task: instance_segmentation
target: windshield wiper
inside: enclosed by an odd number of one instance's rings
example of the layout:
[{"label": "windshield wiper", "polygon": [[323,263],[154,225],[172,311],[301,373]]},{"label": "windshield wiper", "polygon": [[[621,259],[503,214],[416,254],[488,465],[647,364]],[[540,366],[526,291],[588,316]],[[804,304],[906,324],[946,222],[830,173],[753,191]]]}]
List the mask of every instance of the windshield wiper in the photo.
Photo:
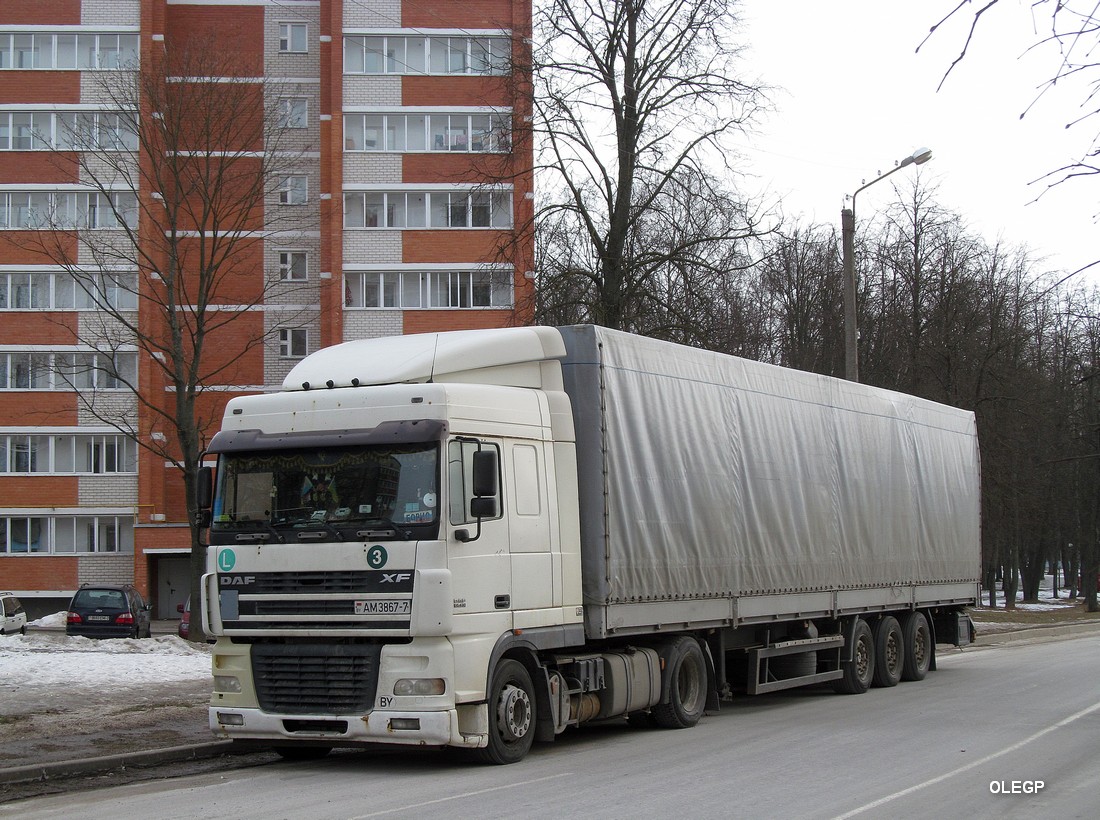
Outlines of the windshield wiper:
[{"label": "windshield wiper", "polygon": [[[318,520],[310,522],[313,525],[318,525],[329,534],[333,536],[338,541],[344,541],[343,533],[327,521],[322,521]],[[297,533],[300,541],[303,536],[312,537],[312,533],[321,534],[314,530],[302,530]]]},{"label": "windshield wiper", "polygon": [[392,536],[399,537],[403,540],[409,540],[413,537],[411,530],[401,530],[397,526],[390,518],[380,518],[368,519],[373,522],[377,522],[381,525],[382,529],[367,529],[356,531],[356,538],[368,539],[379,538],[385,536]]}]

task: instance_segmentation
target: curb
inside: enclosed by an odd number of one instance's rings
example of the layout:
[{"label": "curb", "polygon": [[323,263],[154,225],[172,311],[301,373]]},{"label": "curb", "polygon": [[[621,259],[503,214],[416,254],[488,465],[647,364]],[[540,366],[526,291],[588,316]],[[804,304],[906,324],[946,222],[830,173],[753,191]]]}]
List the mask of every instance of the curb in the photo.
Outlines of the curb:
[{"label": "curb", "polygon": [[1100,619],[1086,622],[1045,626],[1034,626],[1016,630],[994,631],[982,633],[982,626],[980,622],[975,624],[978,633],[974,642],[974,646],[989,646],[1004,643],[1012,643],[1027,640],[1049,640],[1100,631]]},{"label": "curb", "polygon": [[202,759],[236,752],[233,741],[215,741],[207,743],[200,743],[75,760],[20,766],[0,770],[0,785],[31,781],[43,781],[57,778],[98,772],[130,766],[146,766],[170,762]]}]

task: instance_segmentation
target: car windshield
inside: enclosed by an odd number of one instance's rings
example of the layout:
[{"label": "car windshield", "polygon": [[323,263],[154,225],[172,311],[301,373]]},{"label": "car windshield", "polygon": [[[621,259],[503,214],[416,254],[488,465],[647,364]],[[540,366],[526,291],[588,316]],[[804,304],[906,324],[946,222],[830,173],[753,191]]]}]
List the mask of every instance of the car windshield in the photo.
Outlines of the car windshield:
[{"label": "car windshield", "polygon": [[262,530],[268,528],[340,527],[373,524],[396,526],[434,524],[437,519],[438,444],[433,443],[398,446],[353,446],[223,454],[220,460],[212,523],[213,531]]}]

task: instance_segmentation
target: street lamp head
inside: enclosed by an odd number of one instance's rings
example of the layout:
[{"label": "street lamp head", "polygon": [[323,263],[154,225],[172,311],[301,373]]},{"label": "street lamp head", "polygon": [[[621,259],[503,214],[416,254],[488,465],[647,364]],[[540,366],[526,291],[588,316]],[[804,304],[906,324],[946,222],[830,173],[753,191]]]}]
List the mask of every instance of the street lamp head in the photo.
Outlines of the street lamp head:
[{"label": "street lamp head", "polygon": [[911,164],[920,165],[928,161],[932,156],[932,149],[925,147],[916,150],[909,156],[901,160],[898,167],[902,168]]}]

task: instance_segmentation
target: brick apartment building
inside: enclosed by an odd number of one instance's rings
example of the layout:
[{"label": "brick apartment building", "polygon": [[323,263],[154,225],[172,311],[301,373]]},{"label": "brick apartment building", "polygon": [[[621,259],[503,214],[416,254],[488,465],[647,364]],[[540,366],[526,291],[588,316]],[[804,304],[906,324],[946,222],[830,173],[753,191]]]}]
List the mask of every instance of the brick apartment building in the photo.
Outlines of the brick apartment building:
[{"label": "brick apartment building", "polygon": [[[138,153],[138,142],[100,83],[187,43],[204,42],[235,56],[246,68],[218,81],[248,83],[279,99],[263,101],[278,117],[298,164],[258,218],[265,225],[293,209],[307,216],[308,228],[266,232],[241,269],[257,282],[235,308],[245,316],[218,338],[218,354],[236,365],[205,389],[206,417],[216,420],[232,395],[276,389],[296,361],[316,348],[356,338],[450,329],[510,326],[531,321],[533,245],[526,230],[532,211],[531,147],[523,133],[530,114],[516,89],[528,87],[522,65],[530,23],[530,0],[40,0],[0,3],[0,589],[16,591],[33,617],[62,609],[80,583],[133,581],[152,602],[154,617],[172,618],[189,591],[189,537],[180,470],[88,409],[88,397],[117,410],[140,435],[163,437],[147,405],[171,400],[148,355],[122,338],[105,351],[87,345],[89,327],[134,324],[142,333],[164,317],[146,307],[146,277],[75,242],[55,244],[74,257],[66,263],[37,242],[44,212],[71,214],[73,235],[109,237],[118,226],[89,189],[76,141],[65,143],[65,132],[93,128],[99,147],[110,134],[112,151]],[[159,195],[140,184],[117,188],[114,218],[132,222],[137,236],[149,235],[143,207]],[[104,376],[62,377],[98,356],[108,356],[136,382],[138,394]],[[73,282],[73,264],[95,279],[95,297]],[[160,115],[139,104],[137,120]]]}]

